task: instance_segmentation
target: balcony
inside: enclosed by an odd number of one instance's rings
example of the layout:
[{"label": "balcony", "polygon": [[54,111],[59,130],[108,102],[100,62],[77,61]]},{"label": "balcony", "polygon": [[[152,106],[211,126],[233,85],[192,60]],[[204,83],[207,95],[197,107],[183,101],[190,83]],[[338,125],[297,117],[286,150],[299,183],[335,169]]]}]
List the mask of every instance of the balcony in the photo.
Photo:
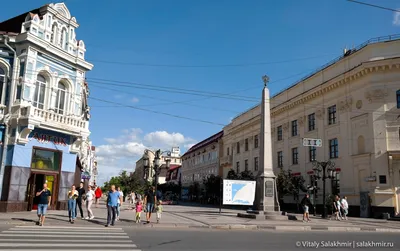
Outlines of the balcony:
[{"label": "balcony", "polygon": [[18,119],[20,124],[29,126],[27,125],[39,126],[42,128],[46,129],[59,131],[70,135],[83,136],[82,134],[90,134],[88,129],[89,123],[83,119],[71,116],[67,116],[62,114],[58,114],[52,111],[44,110],[31,106],[21,107],[23,106],[14,106],[12,113],[12,118]]},{"label": "balcony", "polygon": [[220,165],[223,166],[227,166],[232,165],[233,157],[233,155],[229,155],[221,157],[220,161]]}]

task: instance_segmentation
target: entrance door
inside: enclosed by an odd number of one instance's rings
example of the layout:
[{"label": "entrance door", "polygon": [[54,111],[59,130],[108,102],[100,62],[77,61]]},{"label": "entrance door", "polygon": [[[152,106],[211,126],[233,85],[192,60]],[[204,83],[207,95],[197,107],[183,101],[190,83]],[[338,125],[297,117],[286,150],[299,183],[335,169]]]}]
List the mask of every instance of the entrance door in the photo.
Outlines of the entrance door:
[{"label": "entrance door", "polygon": [[35,196],[37,195],[35,194],[43,189],[43,184],[47,182],[47,186],[51,193],[51,201],[50,208],[48,209],[52,209],[55,204],[55,198],[57,198],[54,193],[56,189],[57,178],[57,174],[52,174],[40,173],[32,172],[30,177],[28,181],[28,194],[27,198],[28,202],[28,211],[35,210],[36,210],[39,202],[39,197]]}]

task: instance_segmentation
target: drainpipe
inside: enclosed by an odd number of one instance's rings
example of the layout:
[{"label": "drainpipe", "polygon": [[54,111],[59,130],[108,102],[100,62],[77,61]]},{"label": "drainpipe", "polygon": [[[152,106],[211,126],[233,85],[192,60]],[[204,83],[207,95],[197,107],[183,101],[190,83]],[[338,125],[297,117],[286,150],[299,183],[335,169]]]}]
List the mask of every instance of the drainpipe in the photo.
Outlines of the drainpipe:
[{"label": "drainpipe", "polygon": [[8,133],[9,135],[9,123],[11,115],[11,109],[15,99],[15,89],[18,70],[18,60],[16,51],[8,44],[9,38],[7,35],[4,35],[4,45],[12,51],[14,56],[13,61],[12,73],[10,81],[10,91],[8,108],[7,115],[5,115],[4,120],[5,131],[3,137],[4,138],[3,143],[3,149],[1,158],[0,177],[0,200],[2,200],[2,195],[4,176],[5,167],[7,158],[7,149],[9,138]]}]

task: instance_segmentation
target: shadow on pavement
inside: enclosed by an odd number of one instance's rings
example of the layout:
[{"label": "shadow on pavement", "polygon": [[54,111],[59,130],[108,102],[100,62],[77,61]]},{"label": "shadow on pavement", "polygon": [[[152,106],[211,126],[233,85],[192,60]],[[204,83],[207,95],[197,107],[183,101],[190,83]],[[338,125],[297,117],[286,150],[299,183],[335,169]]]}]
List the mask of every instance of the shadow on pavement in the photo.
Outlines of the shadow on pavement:
[{"label": "shadow on pavement", "polygon": [[11,218],[11,220],[13,220],[25,222],[29,222],[36,223],[37,221],[36,220],[21,218]]}]

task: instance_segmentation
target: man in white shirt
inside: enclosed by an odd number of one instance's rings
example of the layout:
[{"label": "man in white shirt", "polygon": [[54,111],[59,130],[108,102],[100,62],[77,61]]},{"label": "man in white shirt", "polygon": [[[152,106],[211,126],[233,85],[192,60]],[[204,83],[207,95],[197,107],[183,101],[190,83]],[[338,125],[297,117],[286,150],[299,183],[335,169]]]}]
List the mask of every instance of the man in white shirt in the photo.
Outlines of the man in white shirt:
[{"label": "man in white shirt", "polygon": [[95,195],[94,191],[92,190],[92,186],[89,185],[88,187],[88,191],[87,191],[85,199],[86,201],[86,208],[88,213],[88,217],[86,217],[87,221],[89,218],[90,220],[94,219],[94,216],[92,211],[91,208]]},{"label": "man in white shirt", "polygon": [[343,212],[342,216],[344,216],[344,219],[347,220],[348,211],[348,207],[347,196],[344,196],[341,201],[341,206],[343,210]]},{"label": "man in white shirt", "polygon": [[117,219],[115,220],[119,221],[120,216],[120,212],[123,200],[123,191],[122,193],[120,186],[119,188],[118,186],[117,191],[120,193],[118,202],[117,207]]}]

